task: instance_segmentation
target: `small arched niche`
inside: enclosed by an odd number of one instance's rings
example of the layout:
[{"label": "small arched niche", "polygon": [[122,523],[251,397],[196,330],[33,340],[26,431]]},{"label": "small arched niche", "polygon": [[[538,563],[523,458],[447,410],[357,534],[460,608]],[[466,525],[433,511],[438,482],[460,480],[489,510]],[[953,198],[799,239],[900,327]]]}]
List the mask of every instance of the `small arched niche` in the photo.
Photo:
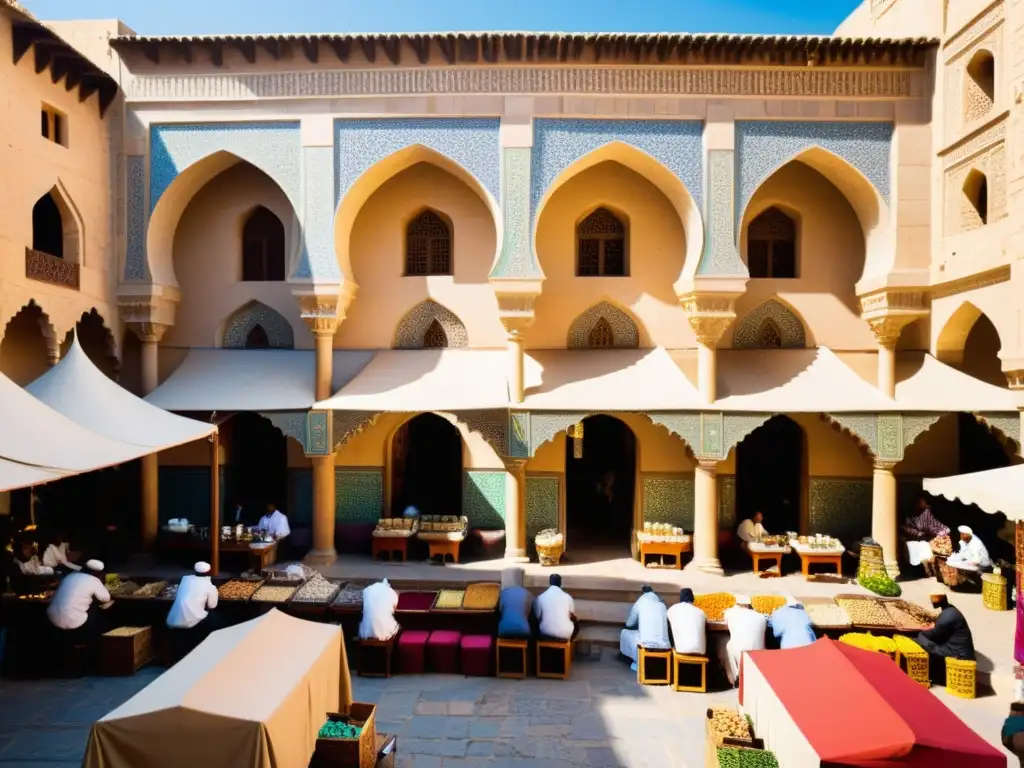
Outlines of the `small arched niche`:
[{"label": "small arched niche", "polygon": [[258,301],[253,301],[244,305],[233,313],[224,324],[221,342],[221,347],[235,349],[294,349],[294,335],[292,327],[285,317],[272,308]]},{"label": "small arched niche", "polygon": [[32,250],[73,263],[79,263],[81,255],[81,231],[74,209],[59,185],[55,185],[37,200],[32,209]]},{"label": "small arched niche", "polygon": [[798,278],[797,222],[780,208],[771,206],[756,216],[749,224],[747,230],[747,262],[750,278]]},{"label": "small arched niche", "polygon": [[984,48],[974,54],[968,63],[965,70],[964,109],[965,120],[969,122],[978,120],[988,114],[994,106],[995,100],[995,59],[992,53]]},{"label": "small arched niche", "polygon": [[406,228],[405,247],[405,276],[453,275],[452,228],[447,219],[436,211],[428,208],[421,211],[410,220]]},{"label": "small arched niche", "polygon": [[464,324],[455,314],[440,304],[432,300],[426,300],[412,308],[400,321],[396,331],[393,345],[395,349],[464,348],[468,346],[468,335]]},{"label": "small arched niche", "polygon": [[961,208],[962,230],[967,231],[983,226],[987,224],[989,208],[988,199],[988,183],[987,176],[981,171],[977,169],[971,169],[964,181],[962,190],[963,198]]},{"label": "small arched niche", "polygon": [[733,338],[733,349],[789,349],[806,347],[806,334],[803,324],[793,311],[778,300],[771,299],[754,308],[738,323]]}]

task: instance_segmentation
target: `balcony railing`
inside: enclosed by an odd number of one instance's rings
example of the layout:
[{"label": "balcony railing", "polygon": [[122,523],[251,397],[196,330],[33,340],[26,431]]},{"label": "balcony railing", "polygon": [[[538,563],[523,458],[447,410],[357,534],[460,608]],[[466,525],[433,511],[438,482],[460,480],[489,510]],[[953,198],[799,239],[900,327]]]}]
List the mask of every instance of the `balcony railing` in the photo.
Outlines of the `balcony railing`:
[{"label": "balcony railing", "polygon": [[79,264],[66,261],[41,251],[26,248],[25,274],[26,278],[78,290],[80,286],[80,277]]}]

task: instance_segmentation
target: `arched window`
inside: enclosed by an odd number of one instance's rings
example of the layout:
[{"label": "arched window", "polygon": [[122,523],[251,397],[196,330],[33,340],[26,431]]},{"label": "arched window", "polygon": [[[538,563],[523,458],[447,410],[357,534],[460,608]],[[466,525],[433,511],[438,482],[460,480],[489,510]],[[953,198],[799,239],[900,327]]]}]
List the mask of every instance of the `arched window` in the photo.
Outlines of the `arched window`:
[{"label": "arched window", "polygon": [[601,317],[594,325],[589,334],[589,346],[592,348],[609,348],[614,347],[614,335],[613,330],[606,318]]},{"label": "arched window", "polygon": [[32,238],[32,249],[59,258],[64,258],[64,239],[63,224],[59,208],[51,193],[47,193],[39,199],[33,207],[32,216],[33,233]]},{"label": "arched window", "polygon": [[451,232],[446,222],[434,211],[426,210],[412,219],[407,228],[406,235],[406,276],[448,275],[452,274],[452,261]]},{"label": "arched window", "polygon": [[263,206],[258,206],[246,220],[243,230],[242,281],[285,281],[285,234],[283,225],[276,215]]},{"label": "arched window", "polygon": [[772,206],[760,214],[749,224],[747,236],[747,261],[750,278],[793,278],[797,277],[796,258],[796,227],[794,221],[779,209]]},{"label": "arched window", "polygon": [[271,347],[269,337],[266,331],[262,326],[257,324],[249,332],[246,337],[244,345],[246,349],[268,349]]},{"label": "arched window", "polygon": [[965,231],[979,227],[987,224],[988,212],[988,201],[987,178],[983,172],[973,168],[968,174],[963,184],[962,227]]},{"label": "arched window", "polygon": [[447,335],[439,322],[435,319],[428,327],[424,333],[423,344],[423,348],[448,348],[448,342]]},{"label": "arched window", "polygon": [[993,55],[985,49],[977,51],[966,66],[965,100],[965,116],[968,121],[976,120],[987,114],[994,107],[995,85],[995,63]]},{"label": "arched window", "polygon": [[598,208],[580,222],[577,228],[577,276],[627,276],[626,230],[624,224],[613,214],[605,208]]},{"label": "arched window", "polygon": [[781,333],[775,324],[770,320],[765,322],[760,331],[758,341],[758,347],[765,349],[778,349],[783,347]]}]

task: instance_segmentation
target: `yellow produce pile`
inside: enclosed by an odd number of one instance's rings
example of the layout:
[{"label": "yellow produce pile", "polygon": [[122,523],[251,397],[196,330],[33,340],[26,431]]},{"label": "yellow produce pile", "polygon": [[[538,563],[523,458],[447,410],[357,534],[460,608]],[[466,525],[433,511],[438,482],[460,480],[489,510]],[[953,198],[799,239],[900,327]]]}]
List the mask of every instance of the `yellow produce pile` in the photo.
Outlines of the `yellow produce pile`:
[{"label": "yellow produce pile", "polygon": [[880,603],[873,599],[836,598],[836,602],[847,614],[853,624],[884,627],[894,627],[895,625],[890,615]]},{"label": "yellow produce pile", "polygon": [[695,596],[694,605],[703,610],[708,621],[719,622],[723,620],[724,612],[736,604],[736,600],[734,595],[729,593],[710,593]]},{"label": "yellow produce pile", "polygon": [[492,610],[497,607],[500,597],[500,584],[485,582],[468,585],[463,599],[462,608],[472,610]]},{"label": "yellow produce pile", "polygon": [[895,645],[901,655],[908,656],[928,656],[922,647],[910,638],[900,635],[896,635],[893,639]]},{"label": "yellow produce pile", "polygon": [[846,633],[839,638],[839,642],[864,650],[880,652],[886,653],[890,655],[895,655],[897,651],[897,643],[891,638],[871,635],[864,633]]},{"label": "yellow produce pile", "polygon": [[713,707],[709,709],[710,717],[709,729],[716,746],[720,746],[725,738],[752,739],[748,722],[737,710],[725,707]]},{"label": "yellow produce pile", "polygon": [[787,600],[784,597],[775,595],[757,595],[751,598],[751,606],[753,610],[766,616],[770,616],[774,611],[786,605]]},{"label": "yellow produce pile", "polygon": [[122,627],[106,632],[105,635],[111,637],[129,637],[134,636],[148,629],[147,627],[135,627],[128,626]]},{"label": "yellow produce pile", "polygon": [[465,590],[442,589],[438,593],[434,607],[438,609],[458,609],[463,607],[463,601],[465,594]]}]

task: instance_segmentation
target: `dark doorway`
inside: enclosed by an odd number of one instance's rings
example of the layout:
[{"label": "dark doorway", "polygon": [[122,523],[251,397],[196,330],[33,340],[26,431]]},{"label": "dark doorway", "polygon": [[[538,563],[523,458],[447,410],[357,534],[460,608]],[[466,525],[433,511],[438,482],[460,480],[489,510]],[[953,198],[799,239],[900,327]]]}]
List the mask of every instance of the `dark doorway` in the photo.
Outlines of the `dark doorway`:
[{"label": "dark doorway", "polygon": [[7,324],[0,347],[0,371],[20,386],[26,386],[50,369],[48,344],[42,329],[48,322],[41,309],[31,301]]},{"label": "dark doorway", "polygon": [[1010,459],[1004,446],[985,424],[979,423],[974,415],[967,413],[958,413],[958,452],[960,473],[969,473],[1004,467],[1010,465]]},{"label": "dark doorway", "polygon": [[32,214],[33,232],[33,242],[32,249],[57,258],[64,258],[64,237],[62,219],[58,205],[51,194],[47,193],[37,201],[33,208]]},{"label": "dark doorway", "polygon": [[736,448],[736,491],[737,516],[740,521],[760,510],[764,515],[764,526],[770,533],[800,532],[804,458],[804,437],[802,428],[787,416],[775,416],[744,439]]},{"label": "dark doorway", "polygon": [[631,544],[634,519],[636,468],[636,439],[629,427],[616,418],[597,414],[584,420],[581,456],[574,438],[567,438],[565,453],[567,503],[566,530],[568,547],[578,553],[582,549],[614,547],[628,550]]},{"label": "dark doorway", "polygon": [[227,480],[233,500],[242,504],[246,524],[254,525],[265,513],[266,503],[274,503],[281,512],[288,514],[287,452],[286,439],[269,421],[254,413],[241,412],[233,415],[227,424],[230,431],[230,470]]},{"label": "dark doorway", "polygon": [[398,517],[408,505],[415,506],[423,515],[460,515],[462,505],[462,439],[456,427],[442,417],[432,413],[423,413],[407,421],[395,434],[392,444],[392,513]]}]

